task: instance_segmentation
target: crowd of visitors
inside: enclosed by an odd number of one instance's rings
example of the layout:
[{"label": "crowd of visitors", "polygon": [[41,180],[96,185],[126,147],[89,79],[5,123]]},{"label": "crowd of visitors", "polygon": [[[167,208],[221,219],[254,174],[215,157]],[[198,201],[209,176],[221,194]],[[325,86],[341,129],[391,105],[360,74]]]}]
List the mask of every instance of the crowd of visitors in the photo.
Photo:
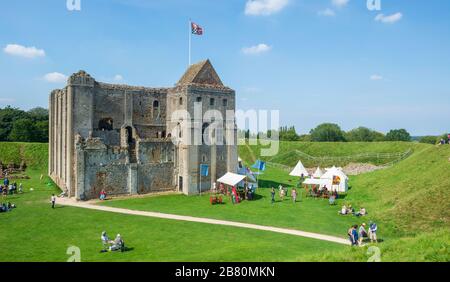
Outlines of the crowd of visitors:
[{"label": "crowd of visitors", "polygon": [[360,226],[356,225],[351,226],[347,234],[352,246],[362,246],[363,244],[364,239],[370,240],[371,243],[377,243],[377,225],[376,223],[371,221],[369,224],[369,231],[366,230],[366,224],[362,223]]},{"label": "crowd of visitors", "polygon": [[359,212],[356,212],[354,208],[353,208],[351,204],[348,205],[348,206],[344,204],[341,209],[338,213],[341,215],[353,215],[358,217],[362,216],[366,216],[367,214],[367,212],[365,208],[363,207],[360,208]]}]

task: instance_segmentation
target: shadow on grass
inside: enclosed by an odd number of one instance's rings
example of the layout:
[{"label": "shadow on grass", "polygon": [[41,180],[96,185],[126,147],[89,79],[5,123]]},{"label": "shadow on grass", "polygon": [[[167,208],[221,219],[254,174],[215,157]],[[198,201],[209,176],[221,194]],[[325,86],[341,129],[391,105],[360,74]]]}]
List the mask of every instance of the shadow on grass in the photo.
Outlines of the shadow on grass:
[{"label": "shadow on grass", "polygon": [[272,187],[277,189],[280,186],[278,185],[287,186],[291,186],[293,185],[288,183],[276,181],[264,180],[259,180],[259,187],[263,188],[272,188]]}]

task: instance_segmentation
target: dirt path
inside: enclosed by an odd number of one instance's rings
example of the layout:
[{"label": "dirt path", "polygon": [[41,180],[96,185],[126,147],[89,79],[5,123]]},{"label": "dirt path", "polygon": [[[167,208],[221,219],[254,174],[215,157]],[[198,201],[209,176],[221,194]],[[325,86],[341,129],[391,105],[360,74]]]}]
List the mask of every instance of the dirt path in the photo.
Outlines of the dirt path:
[{"label": "dirt path", "polygon": [[101,211],[150,217],[175,220],[194,222],[218,225],[230,226],[235,227],[252,229],[273,232],[292,235],[337,243],[339,244],[350,245],[349,241],[342,238],[297,230],[275,227],[252,224],[221,220],[205,218],[186,216],[154,212],[133,210],[95,205],[88,202],[78,202],[72,199],[62,198],[57,198],[57,204]]}]

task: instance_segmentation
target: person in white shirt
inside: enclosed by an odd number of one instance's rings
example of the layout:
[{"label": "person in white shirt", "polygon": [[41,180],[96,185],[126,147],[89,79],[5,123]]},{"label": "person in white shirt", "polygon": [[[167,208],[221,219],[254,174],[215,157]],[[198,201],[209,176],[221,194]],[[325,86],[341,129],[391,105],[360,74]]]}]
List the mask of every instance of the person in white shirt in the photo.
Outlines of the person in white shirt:
[{"label": "person in white shirt", "polygon": [[55,194],[52,194],[51,199],[52,209],[56,208],[55,207],[56,202],[56,198]]},{"label": "person in white shirt", "polygon": [[107,251],[109,247],[108,244],[109,246],[110,241],[108,235],[107,236],[106,231],[103,231],[101,236],[101,240],[103,245],[103,251]]}]

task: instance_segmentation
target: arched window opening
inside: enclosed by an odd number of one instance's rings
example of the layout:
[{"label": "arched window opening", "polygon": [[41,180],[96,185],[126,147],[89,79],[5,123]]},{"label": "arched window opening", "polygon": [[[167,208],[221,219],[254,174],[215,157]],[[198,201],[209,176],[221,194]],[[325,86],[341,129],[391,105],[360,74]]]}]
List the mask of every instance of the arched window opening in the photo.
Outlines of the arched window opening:
[{"label": "arched window opening", "polygon": [[209,139],[209,123],[203,123],[202,128],[202,144],[205,145],[206,145],[205,139],[206,141],[205,137]]},{"label": "arched window opening", "polygon": [[153,103],[153,118],[159,119],[160,115],[160,104],[158,100],[154,100]]},{"label": "arched window opening", "polygon": [[126,126],[127,136],[127,141],[130,145],[133,141],[133,134],[132,129],[129,125],[127,128]]}]

